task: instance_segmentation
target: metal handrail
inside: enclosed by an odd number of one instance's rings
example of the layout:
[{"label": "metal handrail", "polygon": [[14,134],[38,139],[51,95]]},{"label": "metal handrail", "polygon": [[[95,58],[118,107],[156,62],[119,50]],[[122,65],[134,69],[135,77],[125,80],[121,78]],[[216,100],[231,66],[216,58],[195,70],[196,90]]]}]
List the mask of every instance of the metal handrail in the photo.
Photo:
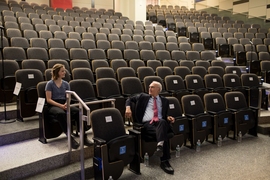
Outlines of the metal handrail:
[{"label": "metal handrail", "polygon": [[[97,100],[98,101],[85,102],[78,96],[76,92],[72,91],[66,91],[67,99],[67,126],[68,146],[68,150],[70,153],[72,149],[71,146],[71,122],[70,111],[70,107],[79,107],[79,114],[80,134],[80,154],[81,174],[81,179],[84,180],[85,178],[84,156],[84,125],[83,121],[87,121],[87,125],[90,125],[90,108],[86,105],[102,103],[107,102],[111,102],[113,107],[115,107],[115,99]],[[73,104],[71,106],[70,102],[71,100],[71,96],[72,94],[79,103]],[[83,113],[83,107],[87,112],[87,116],[84,116]]]}]

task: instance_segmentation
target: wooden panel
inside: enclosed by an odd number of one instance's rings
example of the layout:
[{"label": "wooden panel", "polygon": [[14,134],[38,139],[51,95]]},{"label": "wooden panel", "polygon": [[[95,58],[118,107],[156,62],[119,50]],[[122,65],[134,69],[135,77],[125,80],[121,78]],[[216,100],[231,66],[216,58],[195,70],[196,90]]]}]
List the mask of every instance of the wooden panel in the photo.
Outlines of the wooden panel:
[{"label": "wooden panel", "polygon": [[56,8],[61,8],[65,9],[69,8],[71,9],[73,7],[72,2],[72,0],[50,0],[51,6],[51,7]]}]

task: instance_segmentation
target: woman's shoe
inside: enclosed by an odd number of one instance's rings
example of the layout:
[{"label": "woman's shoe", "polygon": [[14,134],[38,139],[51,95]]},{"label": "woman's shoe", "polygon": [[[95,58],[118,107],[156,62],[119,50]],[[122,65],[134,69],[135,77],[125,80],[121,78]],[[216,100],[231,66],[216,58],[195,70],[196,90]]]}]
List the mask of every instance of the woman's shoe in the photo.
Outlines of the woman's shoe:
[{"label": "woman's shoe", "polygon": [[93,142],[87,138],[87,135],[84,135],[84,145],[87,146],[92,146],[93,144]]},{"label": "woman's shoe", "polygon": [[79,145],[80,146],[78,142],[71,136],[71,145],[72,149],[78,149]]}]

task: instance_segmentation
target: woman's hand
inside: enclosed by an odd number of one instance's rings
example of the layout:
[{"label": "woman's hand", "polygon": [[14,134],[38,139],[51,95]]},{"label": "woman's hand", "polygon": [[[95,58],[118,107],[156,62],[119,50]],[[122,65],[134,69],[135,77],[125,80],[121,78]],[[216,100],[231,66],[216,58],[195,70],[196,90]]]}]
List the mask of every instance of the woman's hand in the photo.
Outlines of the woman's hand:
[{"label": "woman's hand", "polygon": [[64,110],[68,109],[67,108],[67,104],[65,103],[66,104],[61,104],[61,107],[60,108]]}]

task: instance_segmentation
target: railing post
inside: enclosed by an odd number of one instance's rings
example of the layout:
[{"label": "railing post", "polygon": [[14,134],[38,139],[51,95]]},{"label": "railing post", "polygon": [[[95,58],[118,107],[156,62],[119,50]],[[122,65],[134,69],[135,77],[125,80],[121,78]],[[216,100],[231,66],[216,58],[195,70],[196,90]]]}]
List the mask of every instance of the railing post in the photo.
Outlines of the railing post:
[{"label": "railing post", "polygon": [[66,101],[67,105],[67,129],[68,145],[68,152],[71,152],[72,149],[71,144],[71,123],[70,110],[70,106],[71,94],[67,93],[67,103]]},{"label": "railing post", "polygon": [[83,111],[83,107],[81,101],[79,104],[79,115],[80,131],[80,156],[81,160],[80,158],[81,166],[81,180],[85,180],[85,174],[84,159],[84,126]]},{"label": "railing post", "polygon": [[[112,106],[115,107],[115,99],[111,99],[103,100],[88,102],[87,103],[83,102],[81,98],[73,91],[66,91],[67,101],[67,124],[68,148],[68,152],[71,152],[72,149],[71,144],[71,123],[70,110],[70,106],[75,107],[79,106],[79,115],[80,135],[80,153],[81,173],[81,180],[85,180],[85,175],[84,156],[84,121],[87,121],[87,125],[90,125],[90,108],[86,105],[93,104],[94,104],[106,102],[111,102]],[[71,94],[72,95],[77,99],[79,103],[70,105],[71,98]],[[86,109],[87,111],[87,117],[83,115],[83,109]]]}]

